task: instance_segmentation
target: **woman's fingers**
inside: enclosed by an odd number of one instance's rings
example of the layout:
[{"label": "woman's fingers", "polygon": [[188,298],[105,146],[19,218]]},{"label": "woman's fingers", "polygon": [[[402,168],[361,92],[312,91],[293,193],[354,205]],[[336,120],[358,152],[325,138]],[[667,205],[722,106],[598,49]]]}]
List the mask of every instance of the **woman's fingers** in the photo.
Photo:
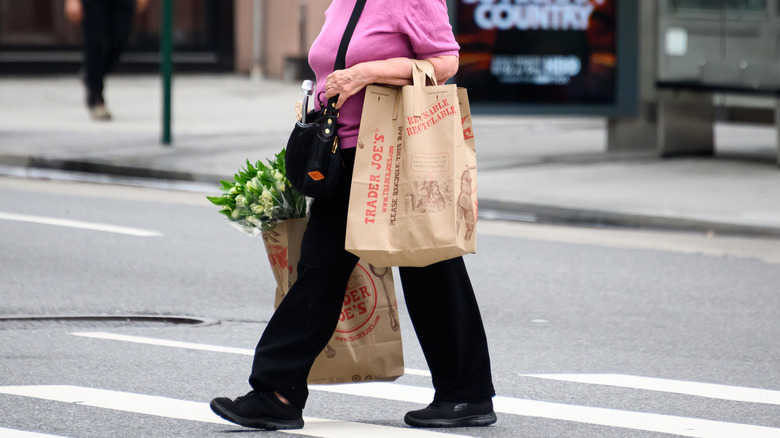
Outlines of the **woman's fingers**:
[{"label": "woman's fingers", "polygon": [[332,73],[326,78],[325,91],[325,98],[328,99],[337,95],[339,96],[336,106],[339,109],[347,99],[361,90],[365,86],[356,75],[354,69],[350,68],[345,70],[339,70]]},{"label": "woman's fingers", "polygon": [[346,100],[349,96],[347,96],[344,94],[339,94],[339,97],[336,103],[336,109],[340,109],[343,105]]}]

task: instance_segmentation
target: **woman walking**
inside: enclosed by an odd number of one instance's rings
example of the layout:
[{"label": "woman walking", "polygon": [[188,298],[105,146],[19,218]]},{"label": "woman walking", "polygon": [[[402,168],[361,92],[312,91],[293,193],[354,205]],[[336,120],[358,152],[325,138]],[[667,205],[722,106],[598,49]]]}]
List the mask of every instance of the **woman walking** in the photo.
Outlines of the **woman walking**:
[{"label": "woman walking", "polygon": [[[309,51],[309,61],[317,80],[316,96],[320,107],[332,96],[338,96],[339,115],[337,129],[344,167],[338,194],[326,200],[315,199],[311,207],[310,218],[303,239],[297,279],[269,322],[257,346],[249,381],[252,391],[236,399],[220,398],[212,400],[211,408],[219,416],[243,426],[267,429],[294,429],[303,427],[302,411],[308,396],[306,379],[314,360],[326,345],[337,325],[348,280],[359,258],[344,249],[350,186],[365,88],[367,84],[407,85],[412,83],[412,59],[426,59],[432,63],[439,83],[443,83],[457,72],[459,47],[454,38],[447,13],[446,0],[367,0],[348,47],[345,70],[332,71],[339,45],[357,0],[333,0],[326,12],[324,27]],[[399,268],[407,308],[431,373],[435,393],[433,402],[426,408],[409,412],[404,417],[405,423],[417,427],[448,427],[485,426],[497,422],[491,401],[494,395],[487,341],[477,302],[463,259],[459,257],[421,268]]]}]

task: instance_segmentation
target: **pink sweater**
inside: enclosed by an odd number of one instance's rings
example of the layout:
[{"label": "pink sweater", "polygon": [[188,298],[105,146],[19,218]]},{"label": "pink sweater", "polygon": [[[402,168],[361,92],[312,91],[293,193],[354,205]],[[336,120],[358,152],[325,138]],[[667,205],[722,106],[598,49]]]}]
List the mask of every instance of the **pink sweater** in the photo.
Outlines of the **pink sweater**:
[{"label": "pink sweater", "polygon": [[[366,4],[348,47],[346,58],[347,69],[357,63],[401,57],[421,59],[447,55],[458,55],[459,47],[454,37],[447,12],[446,0],[367,0]],[[313,43],[309,53],[309,62],[316,76],[317,84],[314,97],[318,110],[324,103],[324,86],[326,77],[332,72],[339,45],[355,4],[357,0],[333,0],[325,14],[325,22],[320,34]],[[348,98],[340,110],[337,126],[340,148],[352,148],[356,146],[365,93],[364,90]]]}]

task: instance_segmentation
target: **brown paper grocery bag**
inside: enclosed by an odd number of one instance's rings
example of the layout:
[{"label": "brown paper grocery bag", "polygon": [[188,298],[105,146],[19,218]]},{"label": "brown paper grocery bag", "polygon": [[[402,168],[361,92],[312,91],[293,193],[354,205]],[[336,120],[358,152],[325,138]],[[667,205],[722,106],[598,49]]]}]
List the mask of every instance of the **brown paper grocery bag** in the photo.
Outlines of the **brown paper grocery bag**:
[{"label": "brown paper grocery bag", "polygon": [[360,129],[351,189],[346,241],[346,249],[376,266],[423,266],[476,251],[477,190],[476,175],[476,154],[470,110],[466,90],[452,85],[425,86],[427,76],[435,83],[430,62],[415,61],[415,85],[398,88],[371,85],[367,87]]},{"label": "brown paper grocery bag", "polygon": [[[361,259],[350,277],[339,322],[334,334],[323,351],[316,359],[308,377],[308,384],[359,382],[370,380],[394,380],[404,374],[403,352],[392,271],[388,268],[376,268]],[[271,267],[277,282],[275,307],[279,305],[297,276],[296,266],[300,257],[300,245],[308,219],[294,219],[281,222],[272,230],[262,234]]]},{"label": "brown paper grocery bag", "polygon": [[274,308],[277,307],[297,277],[296,265],[300,257],[301,240],[307,224],[308,218],[284,220],[271,230],[262,233],[264,243],[271,269],[277,284],[275,296]]}]

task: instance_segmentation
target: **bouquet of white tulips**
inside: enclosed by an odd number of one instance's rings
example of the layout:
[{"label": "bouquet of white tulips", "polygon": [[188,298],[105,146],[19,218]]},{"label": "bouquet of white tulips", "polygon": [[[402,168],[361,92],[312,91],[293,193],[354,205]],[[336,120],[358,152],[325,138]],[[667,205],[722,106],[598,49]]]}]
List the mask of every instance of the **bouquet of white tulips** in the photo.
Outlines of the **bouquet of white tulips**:
[{"label": "bouquet of white tulips", "polygon": [[207,197],[210,202],[223,208],[218,212],[224,215],[233,226],[251,236],[273,229],[276,224],[287,219],[302,218],[307,217],[307,205],[306,198],[294,189],[286,177],[285,162],[285,149],[268,161],[267,165],[258,160],[254,165],[248,160],[245,167],[235,174],[233,182],[221,181],[223,193],[221,196]]}]

